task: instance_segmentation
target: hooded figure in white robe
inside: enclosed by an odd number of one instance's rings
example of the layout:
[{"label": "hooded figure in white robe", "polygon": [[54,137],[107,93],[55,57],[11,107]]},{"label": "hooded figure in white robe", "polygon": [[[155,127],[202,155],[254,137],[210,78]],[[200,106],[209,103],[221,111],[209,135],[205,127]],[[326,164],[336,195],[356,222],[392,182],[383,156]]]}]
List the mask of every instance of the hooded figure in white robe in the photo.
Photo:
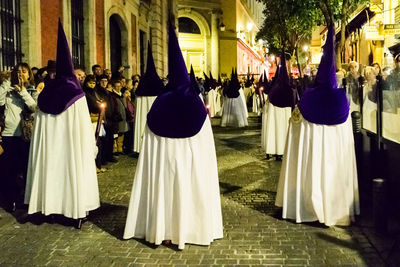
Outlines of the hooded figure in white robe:
[{"label": "hooded figure in white robe", "polygon": [[134,140],[134,144],[133,148],[134,152],[140,152],[141,144],[143,136],[144,131],[146,126],[147,115],[151,107],[157,96],[164,91],[164,86],[162,81],[158,75],[155,66],[153,58],[152,53],[150,42],[148,42],[148,47],[146,71],[144,75],[140,80],[137,90],[135,92],[136,96],[136,106]]},{"label": "hooded figure in white robe", "polygon": [[248,114],[246,104],[244,98],[243,91],[240,86],[240,84],[237,77],[237,73],[232,70],[231,79],[227,88],[224,88],[224,94],[225,96],[222,111],[221,123],[221,127],[231,126],[232,127],[243,127],[248,126],[248,119],[247,121]]},{"label": "hooded figure in white robe", "polygon": [[[25,203],[29,205],[28,214],[40,212],[45,215],[56,214],[61,214],[68,218],[79,219],[86,217],[88,212],[98,208],[100,203],[95,161],[97,150],[85,94],[75,76],[70,52],[63,28],[59,21],[58,32],[56,70],[56,78],[47,85],[40,94],[38,100],[39,109],[36,114],[34,132],[31,140],[25,199]],[[82,221],[78,220],[78,229]]]},{"label": "hooded figure in white robe", "polygon": [[133,237],[142,238],[151,243],[159,245],[164,241],[170,241],[183,250],[186,243],[202,245],[209,245],[214,239],[223,238],[223,230],[216,155],[211,124],[205,107],[196,90],[192,87],[174,29],[170,22],[169,29],[169,83],[166,87],[171,90],[158,96],[148,114],[147,125],[143,137],[143,141],[134,179],[123,238],[128,239]]},{"label": "hooded figure in white robe", "polygon": [[264,115],[263,113],[264,118],[262,121],[262,128],[265,134],[262,137],[261,144],[267,155],[275,155],[279,156],[283,155],[291,111],[296,103],[296,91],[292,85],[287,71],[286,60],[283,52],[282,54],[281,59],[281,64],[275,80],[268,90],[268,99],[265,104]]},{"label": "hooded figure in white robe", "polygon": [[323,49],[323,54],[316,78],[315,87],[306,89],[291,116],[286,145],[278,186],[275,204],[282,207],[282,218],[292,219],[299,223],[303,222],[318,221],[328,226],[335,225],[349,225],[359,212],[359,202],[357,173],[352,125],[349,113],[349,105],[344,89],[337,88],[334,45],[334,26],[330,24],[326,42]]}]

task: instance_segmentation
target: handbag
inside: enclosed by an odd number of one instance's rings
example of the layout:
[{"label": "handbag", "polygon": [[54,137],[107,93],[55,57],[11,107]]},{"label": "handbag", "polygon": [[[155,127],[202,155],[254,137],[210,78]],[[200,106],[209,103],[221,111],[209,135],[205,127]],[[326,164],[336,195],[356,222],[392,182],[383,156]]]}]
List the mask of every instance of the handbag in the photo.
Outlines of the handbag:
[{"label": "handbag", "polygon": [[22,112],[21,113],[21,121],[22,135],[22,139],[27,142],[30,142],[32,136],[34,124],[34,121],[33,112],[28,109],[25,105],[24,108]]}]

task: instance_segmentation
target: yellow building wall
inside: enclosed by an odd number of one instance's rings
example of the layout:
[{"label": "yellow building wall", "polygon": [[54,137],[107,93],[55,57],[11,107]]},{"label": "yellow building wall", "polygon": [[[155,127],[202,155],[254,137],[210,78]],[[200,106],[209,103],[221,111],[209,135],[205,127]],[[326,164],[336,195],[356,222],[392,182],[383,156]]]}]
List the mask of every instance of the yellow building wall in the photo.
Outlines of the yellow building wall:
[{"label": "yellow building wall", "polygon": [[219,67],[221,76],[227,75],[230,79],[230,75],[232,68],[237,68],[237,45],[236,24],[237,20],[236,19],[236,0],[225,0],[221,2],[221,7],[223,14],[223,22],[225,25],[225,31],[220,33],[220,61],[219,59],[220,64]]}]

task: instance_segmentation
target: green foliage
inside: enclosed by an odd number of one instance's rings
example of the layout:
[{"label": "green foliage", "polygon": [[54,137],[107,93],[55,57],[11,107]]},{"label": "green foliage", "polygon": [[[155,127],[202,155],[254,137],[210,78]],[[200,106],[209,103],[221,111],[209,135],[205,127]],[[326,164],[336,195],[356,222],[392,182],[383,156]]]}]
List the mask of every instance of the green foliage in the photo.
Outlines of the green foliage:
[{"label": "green foliage", "polygon": [[275,53],[282,50],[284,46],[286,51],[293,52],[299,44],[310,38],[314,26],[321,22],[322,17],[316,5],[315,0],[278,0],[258,0],[264,3],[265,7],[263,12],[264,16],[264,23],[257,35],[257,39],[263,39],[268,43],[269,49],[272,53]]}]

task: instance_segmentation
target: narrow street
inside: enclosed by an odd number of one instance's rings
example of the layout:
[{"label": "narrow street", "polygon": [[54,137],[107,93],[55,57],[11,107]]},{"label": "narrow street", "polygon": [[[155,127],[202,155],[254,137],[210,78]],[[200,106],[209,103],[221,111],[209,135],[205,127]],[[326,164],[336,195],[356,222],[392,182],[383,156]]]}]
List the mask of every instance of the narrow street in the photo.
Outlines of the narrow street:
[{"label": "narrow street", "polygon": [[167,247],[163,245],[155,247],[141,240],[122,240],[125,221],[132,183],[137,162],[137,158],[120,155],[119,162],[108,166],[109,170],[98,177],[102,204],[101,208],[92,213],[89,219],[80,230],[75,229],[68,220],[57,218],[53,221],[37,216],[27,222],[19,222],[23,210],[18,210],[13,215],[0,211],[0,266],[137,266],[141,264],[187,266],[187,265],[254,266],[384,266],[383,262],[359,227],[326,227],[318,223],[300,224],[280,219],[280,210],[274,206],[275,195],[281,161],[267,160],[260,147],[260,125],[254,123],[246,129],[224,129],[214,125],[214,131],[217,153],[224,225],[224,239],[214,241],[210,246],[187,245],[183,251],[178,251],[176,246]]}]

